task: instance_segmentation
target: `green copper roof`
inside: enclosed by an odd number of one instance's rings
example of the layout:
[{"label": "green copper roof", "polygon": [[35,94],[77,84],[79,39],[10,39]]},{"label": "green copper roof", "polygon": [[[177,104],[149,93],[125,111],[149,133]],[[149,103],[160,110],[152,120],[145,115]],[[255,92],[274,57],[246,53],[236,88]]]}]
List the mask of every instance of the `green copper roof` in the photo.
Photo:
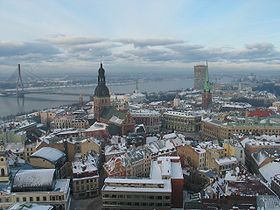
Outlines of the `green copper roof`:
[{"label": "green copper roof", "polygon": [[111,120],[109,119],[113,116],[115,116],[121,119],[125,119],[126,118],[126,114],[122,112],[117,110],[116,108],[112,106],[107,106],[109,107],[104,107],[101,114],[102,118],[109,120]]}]

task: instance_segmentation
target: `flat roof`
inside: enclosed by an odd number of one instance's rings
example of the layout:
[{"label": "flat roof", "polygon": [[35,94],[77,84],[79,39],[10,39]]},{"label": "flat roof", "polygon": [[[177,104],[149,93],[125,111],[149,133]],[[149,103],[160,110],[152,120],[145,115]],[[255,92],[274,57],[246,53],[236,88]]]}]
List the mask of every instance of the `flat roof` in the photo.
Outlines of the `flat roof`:
[{"label": "flat roof", "polygon": [[[121,179],[107,178],[104,183],[105,183],[103,187],[102,186],[102,191],[109,192],[107,191],[120,192],[130,192],[149,193],[161,192],[164,193],[170,193],[172,192],[171,188],[171,184],[170,180],[147,179]],[[135,184],[139,184],[139,186],[117,186],[111,185],[110,187],[110,184],[115,184],[113,183],[124,184],[130,184],[128,183]],[[148,184],[155,185],[152,187],[147,187],[143,185],[141,187],[141,184]],[[161,185],[161,187],[157,187],[157,184]]]}]

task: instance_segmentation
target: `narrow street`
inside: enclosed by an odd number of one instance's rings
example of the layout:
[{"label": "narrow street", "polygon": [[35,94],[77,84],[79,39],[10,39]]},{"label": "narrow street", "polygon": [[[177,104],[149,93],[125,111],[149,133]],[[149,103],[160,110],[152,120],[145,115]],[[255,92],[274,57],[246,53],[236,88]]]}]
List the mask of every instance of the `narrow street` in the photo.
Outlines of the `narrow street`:
[{"label": "narrow street", "polygon": [[76,200],[72,199],[71,206],[71,210],[101,210],[102,208],[102,201],[101,196],[98,197],[90,199],[80,200]]}]

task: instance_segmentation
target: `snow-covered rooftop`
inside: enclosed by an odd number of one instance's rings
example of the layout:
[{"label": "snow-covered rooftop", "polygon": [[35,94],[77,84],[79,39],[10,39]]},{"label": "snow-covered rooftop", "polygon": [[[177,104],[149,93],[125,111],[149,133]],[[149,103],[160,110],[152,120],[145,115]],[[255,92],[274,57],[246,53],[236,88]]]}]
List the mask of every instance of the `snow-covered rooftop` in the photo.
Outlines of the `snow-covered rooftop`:
[{"label": "snow-covered rooftop", "polygon": [[52,210],[53,208],[53,206],[49,205],[38,204],[34,203],[15,203],[15,204],[7,209],[8,210]]},{"label": "snow-covered rooftop", "polygon": [[54,179],[54,177],[55,169],[35,169],[33,170],[22,170],[17,173],[16,174],[13,181],[13,188],[21,189],[22,188],[30,188],[30,190],[34,187],[38,188],[39,187],[52,187]]},{"label": "snow-covered rooftop", "polygon": [[219,165],[228,165],[232,164],[237,163],[237,159],[234,157],[225,157],[223,158],[215,159],[216,163]]},{"label": "snow-covered rooftop", "polygon": [[49,147],[44,147],[40,149],[31,155],[31,157],[37,157],[45,159],[55,164],[58,161],[62,158],[66,156],[65,153],[64,153],[57,149]]},{"label": "snow-covered rooftop", "polygon": [[109,122],[119,125],[121,125],[124,121],[124,119],[121,119],[114,115],[109,119]]},{"label": "snow-covered rooftop", "polygon": [[158,117],[160,116],[160,112],[153,110],[145,109],[141,109],[139,110],[131,110],[131,112],[130,112],[133,118],[134,117]]},{"label": "snow-covered rooftop", "polygon": [[276,161],[278,162],[272,161],[274,162],[271,162],[265,165],[259,169],[259,170],[261,174],[268,183],[271,183],[272,179],[275,175],[280,174],[280,162]]},{"label": "snow-covered rooftop", "polygon": [[171,184],[170,180],[166,180],[146,179],[124,179],[110,178],[106,178],[104,182],[104,187],[103,185],[102,191],[108,191],[129,192],[144,192],[148,193],[148,192],[152,193],[161,192],[171,193]]},{"label": "snow-covered rooftop", "polygon": [[104,123],[96,122],[87,129],[84,131],[89,131],[87,132],[92,131],[96,131],[105,130],[106,129],[108,125]]},{"label": "snow-covered rooftop", "polygon": [[167,156],[165,157],[158,157],[157,160],[153,160],[151,163],[151,167],[150,176],[152,179],[160,179],[168,177],[172,179],[183,179],[183,174],[181,165],[180,160],[180,158],[176,156]]},{"label": "snow-covered rooftop", "polygon": [[174,116],[189,117],[194,117],[199,116],[201,115],[195,112],[190,111],[186,112],[171,111],[168,111],[163,113],[165,115]]},{"label": "snow-covered rooftop", "polygon": [[76,160],[73,162],[72,163],[72,168],[73,174],[78,174],[87,173],[96,172],[97,174],[97,166],[96,159],[90,154],[87,155],[78,160]]}]

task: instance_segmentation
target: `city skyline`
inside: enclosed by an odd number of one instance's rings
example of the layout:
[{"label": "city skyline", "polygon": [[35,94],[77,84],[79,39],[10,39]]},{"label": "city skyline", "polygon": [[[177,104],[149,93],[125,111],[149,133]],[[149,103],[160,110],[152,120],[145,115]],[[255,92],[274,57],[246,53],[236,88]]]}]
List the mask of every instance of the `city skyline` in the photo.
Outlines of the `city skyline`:
[{"label": "city skyline", "polygon": [[0,35],[0,72],[13,72],[17,63],[22,63],[29,67],[35,67],[39,71],[87,71],[101,61],[113,67],[114,71],[125,69],[133,70],[150,69],[191,70],[194,64],[209,60],[212,69],[225,70],[279,70],[280,55],[278,38],[280,30],[276,27],[280,20],[277,10],[279,3],[275,1],[215,1],[169,1],[153,2],[121,1],[117,2],[111,1],[94,2],[88,1],[75,2],[57,1],[43,1],[38,4],[33,1],[1,1],[0,14],[0,24],[5,30]]}]

